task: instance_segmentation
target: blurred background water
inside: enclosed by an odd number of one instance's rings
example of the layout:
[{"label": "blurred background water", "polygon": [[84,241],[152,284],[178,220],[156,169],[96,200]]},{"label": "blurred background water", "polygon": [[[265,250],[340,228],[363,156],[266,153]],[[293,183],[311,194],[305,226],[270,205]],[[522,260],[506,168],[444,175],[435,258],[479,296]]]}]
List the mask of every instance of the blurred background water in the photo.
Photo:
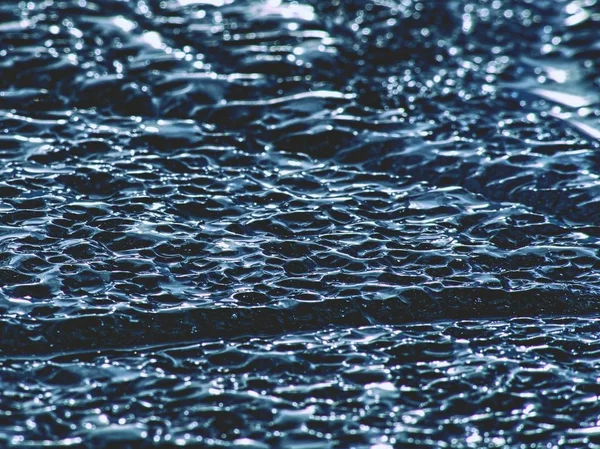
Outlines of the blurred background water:
[{"label": "blurred background water", "polygon": [[202,447],[294,448],[495,447],[543,448],[600,446],[600,269],[600,4],[595,0],[435,0],[315,0],[7,1],[0,3],[0,445],[8,447],[76,447],[89,448]]}]

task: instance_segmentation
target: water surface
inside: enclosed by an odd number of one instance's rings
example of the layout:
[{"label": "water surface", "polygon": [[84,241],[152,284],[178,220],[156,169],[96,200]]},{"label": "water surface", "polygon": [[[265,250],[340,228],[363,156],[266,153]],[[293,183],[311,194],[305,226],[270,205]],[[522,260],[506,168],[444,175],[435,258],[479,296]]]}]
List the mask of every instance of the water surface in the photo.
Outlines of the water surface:
[{"label": "water surface", "polygon": [[600,193],[598,153],[600,133],[600,5],[595,1],[275,1],[270,0],[6,1],[0,7],[0,439],[10,447],[360,447],[593,447],[598,437],[596,345],[600,304]]}]

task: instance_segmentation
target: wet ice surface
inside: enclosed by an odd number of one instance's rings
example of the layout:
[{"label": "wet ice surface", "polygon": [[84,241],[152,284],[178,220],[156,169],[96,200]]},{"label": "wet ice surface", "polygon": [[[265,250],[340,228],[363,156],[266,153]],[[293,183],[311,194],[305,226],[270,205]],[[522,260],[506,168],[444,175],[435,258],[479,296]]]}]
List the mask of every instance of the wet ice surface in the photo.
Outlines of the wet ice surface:
[{"label": "wet ice surface", "polygon": [[19,447],[53,441],[55,446],[114,447],[186,444],[291,447],[392,445],[498,447],[527,443],[532,447],[593,445],[599,433],[596,378],[598,322],[590,316],[600,311],[600,192],[598,155],[600,131],[600,8],[596,1],[322,1],[304,2],[203,0],[82,2],[2,2],[0,21],[0,440]]},{"label": "wet ice surface", "polygon": [[197,444],[220,447],[370,447],[383,448],[399,447],[600,447],[598,386],[600,321],[596,319],[518,319],[505,321],[464,321],[396,327],[379,326],[228,340],[218,339],[174,348],[78,353],[43,359],[3,359],[0,371],[3,388],[3,434],[14,442],[56,440],[56,446],[125,447],[145,448],[158,444],[168,447]]}]

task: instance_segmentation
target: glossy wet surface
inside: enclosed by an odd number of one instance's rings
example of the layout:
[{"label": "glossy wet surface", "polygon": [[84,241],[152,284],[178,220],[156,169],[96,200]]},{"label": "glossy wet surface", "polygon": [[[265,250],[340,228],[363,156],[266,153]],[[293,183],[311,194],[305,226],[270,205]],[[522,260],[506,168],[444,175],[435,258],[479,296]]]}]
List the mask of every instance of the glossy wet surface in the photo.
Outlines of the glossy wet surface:
[{"label": "glossy wet surface", "polygon": [[3,433],[14,442],[56,440],[56,446],[138,447],[195,445],[225,447],[417,447],[530,447],[600,447],[598,387],[600,321],[580,319],[515,319],[508,321],[464,321],[396,327],[381,326],[232,340],[211,340],[187,346],[131,351],[112,351],[59,356],[42,360],[4,359],[0,372],[3,383]]},{"label": "glossy wet surface", "polygon": [[0,419],[0,440],[17,447],[53,442],[54,446],[116,447],[181,444],[298,447],[394,445],[488,447],[593,444],[597,429],[595,346],[599,326],[592,316],[600,311],[600,167],[598,156],[600,129],[600,7],[596,1],[308,1],[304,2],[203,0],[4,2],[0,7]]}]

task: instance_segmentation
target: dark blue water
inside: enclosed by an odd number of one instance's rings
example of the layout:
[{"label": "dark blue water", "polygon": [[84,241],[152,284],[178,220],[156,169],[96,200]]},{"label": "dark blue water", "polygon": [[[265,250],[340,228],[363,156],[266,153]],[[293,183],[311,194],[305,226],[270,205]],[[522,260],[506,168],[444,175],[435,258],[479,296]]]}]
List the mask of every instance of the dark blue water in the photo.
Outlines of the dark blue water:
[{"label": "dark blue water", "polygon": [[306,0],[288,3],[276,0],[7,1],[0,3],[0,447],[144,448],[148,447],[325,448],[389,449],[396,447],[519,448],[600,447],[600,50],[600,4],[595,0],[430,1],[396,0]]}]

